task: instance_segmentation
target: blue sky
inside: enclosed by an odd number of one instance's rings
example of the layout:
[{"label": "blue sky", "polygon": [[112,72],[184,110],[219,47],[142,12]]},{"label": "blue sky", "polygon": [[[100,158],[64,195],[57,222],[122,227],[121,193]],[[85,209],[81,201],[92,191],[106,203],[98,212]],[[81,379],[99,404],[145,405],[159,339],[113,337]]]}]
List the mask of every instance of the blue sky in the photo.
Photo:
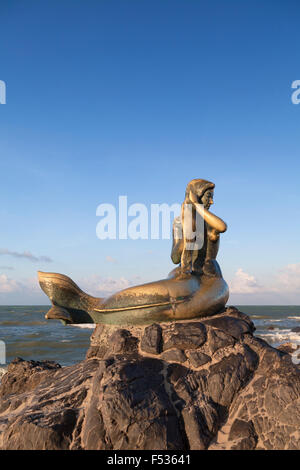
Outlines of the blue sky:
[{"label": "blue sky", "polygon": [[299,59],[299,2],[295,0],[234,1],[166,0],[65,0],[21,1],[9,0],[0,4],[0,77],[7,85],[7,103],[0,106],[0,218],[0,304],[32,304],[47,303],[47,297],[38,289],[36,270],[61,272],[70,276],[82,287],[95,295],[131,284],[163,278],[172,268],[170,257],[171,242],[167,240],[99,240],[96,236],[96,207],[105,202],[116,204],[119,195],[127,195],[129,204],[139,202],[146,204],[182,202],[187,181],[196,177],[212,180],[216,183],[214,212],[228,222],[228,232],[222,236],[219,261],[232,292],[230,302],[240,304],[300,304],[300,261],[299,252],[300,210],[299,160],[300,105],[291,104],[292,82],[300,78]]}]

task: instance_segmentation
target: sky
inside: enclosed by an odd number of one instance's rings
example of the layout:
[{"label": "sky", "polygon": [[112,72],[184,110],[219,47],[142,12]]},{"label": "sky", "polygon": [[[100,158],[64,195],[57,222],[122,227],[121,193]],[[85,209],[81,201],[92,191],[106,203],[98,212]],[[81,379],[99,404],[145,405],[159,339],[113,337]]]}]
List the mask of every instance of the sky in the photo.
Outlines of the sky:
[{"label": "sky", "polygon": [[297,0],[230,0],[226,1],[168,0],[8,0],[0,2],[0,78],[6,85],[6,104],[0,104],[0,304],[48,304],[48,299],[38,286],[37,270],[65,273],[90,294],[103,296],[127,286],[164,278],[173,267],[170,257],[171,240],[100,240],[96,235],[98,205],[102,203],[117,204],[119,195],[126,195],[129,203],[170,204],[183,202],[186,184],[193,178],[203,178],[215,182],[215,203],[212,210],[228,223],[228,231],[222,235],[218,260],[231,292],[229,304],[300,304],[300,258],[299,254],[300,198],[299,172],[300,168],[300,106],[292,102],[292,83],[300,78],[299,21],[300,5]]}]

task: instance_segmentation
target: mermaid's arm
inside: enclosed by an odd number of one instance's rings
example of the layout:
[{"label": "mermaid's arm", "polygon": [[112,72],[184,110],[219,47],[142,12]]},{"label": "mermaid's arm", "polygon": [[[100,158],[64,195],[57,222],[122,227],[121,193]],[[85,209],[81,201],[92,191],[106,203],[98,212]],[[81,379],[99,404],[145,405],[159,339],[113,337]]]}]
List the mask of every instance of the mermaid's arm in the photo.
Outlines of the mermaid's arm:
[{"label": "mermaid's arm", "polygon": [[225,222],[220,218],[211,212],[206,209],[203,205],[198,203],[196,196],[191,192],[190,193],[189,198],[194,205],[196,210],[198,213],[207,223],[209,225],[219,233],[223,233],[227,230],[227,226]]}]

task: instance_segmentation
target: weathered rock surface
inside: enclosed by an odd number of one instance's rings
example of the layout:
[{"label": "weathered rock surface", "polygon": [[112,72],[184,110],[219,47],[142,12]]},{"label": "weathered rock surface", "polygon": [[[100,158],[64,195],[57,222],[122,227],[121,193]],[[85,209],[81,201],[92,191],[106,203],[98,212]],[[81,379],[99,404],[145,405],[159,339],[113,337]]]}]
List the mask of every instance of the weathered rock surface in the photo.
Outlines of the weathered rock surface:
[{"label": "weathered rock surface", "polygon": [[290,342],[286,342],[281,344],[280,344],[277,349],[283,352],[290,354],[292,354],[300,348],[299,344],[298,346]]},{"label": "weathered rock surface", "polygon": [[253,336],[254,327],[249,318],[234,308],[229,308],[222,313],[211,318],[128,328],[98,325],[93,333],[86,360],[69,367],[61,367],[56,363],[16,360],[10,364],[0,386],[0,449],[150,449],[154,450],[223,449],[300,449],[300,369],[292,363],[290,354],[274,349],[262,340]]}]

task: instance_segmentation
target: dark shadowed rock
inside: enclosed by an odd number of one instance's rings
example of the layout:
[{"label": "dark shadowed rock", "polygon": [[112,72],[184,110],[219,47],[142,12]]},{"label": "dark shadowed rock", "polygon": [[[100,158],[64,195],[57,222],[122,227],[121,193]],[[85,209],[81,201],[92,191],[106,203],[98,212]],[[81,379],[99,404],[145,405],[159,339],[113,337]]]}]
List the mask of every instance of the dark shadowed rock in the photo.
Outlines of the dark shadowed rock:
[{"label": "dark shadowed rock", "polygon": [[0,397],[9,394],[14,394],[34,389],[45,376],[44,372],[49,375],[62,367],[53,361],[26,361],[21,358],[16,358],[9,364],[7,372],[3,377],[1,381],[0,393]]},{"label": "dark shadowed rock", "polygon": [[211,361],[211,357],[206,354],[205,354],[198,350],[190,350],[188,351],[187,352],[188,358],[190,361],[191,365],[197,368]]},{"label": "dark shadowed rock", "polygon": [[215,329],[210,329],[208,333],[208,342],[209,350],[212,355],[219,349],[234,345],[235,341],[233,337],[221,330]]},{"label": "dark shadowed rock", "polygon": [[231,307],[220,314],[210,318],[123,328],[98,324],[91,337],[91,344],[86,360],[69,367],[60,367],[57,363],[16,360],[10,364],[0,386],[0,449],[98,450],[129,449],[173,450],[228,449],[242,450],[259,449],[300,449],[300,372],[288,353],[272,348],[263,340],[253,336],[253,324],[246,315]]},{"label": "dark shadowed rock", "polygon": [[200,322],[188,322],[184,323],[174,323],[171,328],[167,328],[163,329],[163,350],[165,351],[174,347],[180,349],[187,349],[198,348],[205,342],[206,338],[206,330],[204,325]]},{"label": "dark shadowed rock", "polygon": [[115,354],[120,354],[133,353],[137,351],[138,343],[138,339],[131,334],[128,330],[124,329],[119,329],[114,332],[109,338],[109,347],[106,356],[109,356]]},{"label": "dark shadowed rock", "polygon": [[236,319],[229,316],[220,316],[218,317],[213,317],[210,319],[203,321],[204,324],[221,330],[227,334],[229,333],[231,336],[238,340],[245,333],[252,333],[254,330],[254,325],[253,327],[247,322],[242,319],[240,321],[236,321]]},{"label": "dark shadowed rock", "polygon": [[236,419],[233,423],[230,430],[229,437],[229,441],[236,441],[232,445],[232,450],[251,450],[255,449],[257,442],[258,438],[253,425],[252,421],[247,421]]},{"label": "dark shadowed rock", "polygon": [[208,385],[208,391],[210,396],[214,402],[224,407],[229,407],[239,390],[244,387],[251,377],[257,363],[257,361],[255,353],[250,353],[248,358],[245,354],[238,353],[240,354],[231,354],[225,357],[217,363],[212,365],[209,370]]},{"label": "dark shadowed rock", "polygon": [[[24,382],[22,372],[18,376],[14,367],[14,376],[13,395],[8,388],[8,383],[10,375],[9,371],[4,377],[5,381],[0,386],[1,397],[0,402],[0,449],[54,450],[69,449],[72,445],[73,433],[76,428],[81,412],[83,403],[87,395],[91,378],[99,366],[99,361],[91,360],[73,366],[62,368],[51,367],[47,370],[36,372],[32,375],[32,379],[27,381],[25,389],[23,386]],[[41,363],[33,361],[23,361],[13,365],[22,365],[24,371],[29,367],[32,371],[41,367]],[[1,432],[4,424],[5,432]]]},{"label": "dark shadowed rock", "polygon": [[98,358],[103,359],[112,355],[117,354],[129,353],[130,354],[137,352],[139,340],[128,330],[123,328],[110,327],[106,325],[98,325],[93,332],[91,339],[91,346],[87,353],[87,358],[97,357]]},{"label": "dark shadowed rock", "polygon": [[180,431],[179,419],[168,392],[164,386],[163,362],[156,359],[146,358],[141,358],[136,361],[119,361],[108,366],[104,372],[100,387],[100,393],[98,397],[98,408],[102,415],[106,433],[114,449],[174,449],[183,448],[184,445]]},{"label": "dark shadowed rock", "polygon": [[159,324],[153,324],[145,328],[144,333],[141,340],[141,347],[142,351],[152,354],[159,354],[162,350],[162,330]]},{"label": "dark shadowed rock", "polygon": [[186,355],[185,355],[184,351],[183,351],[179,349],[172,349],[166,351],[161,354],[161,358],[166,361],[184,363],[187,359]]}]

